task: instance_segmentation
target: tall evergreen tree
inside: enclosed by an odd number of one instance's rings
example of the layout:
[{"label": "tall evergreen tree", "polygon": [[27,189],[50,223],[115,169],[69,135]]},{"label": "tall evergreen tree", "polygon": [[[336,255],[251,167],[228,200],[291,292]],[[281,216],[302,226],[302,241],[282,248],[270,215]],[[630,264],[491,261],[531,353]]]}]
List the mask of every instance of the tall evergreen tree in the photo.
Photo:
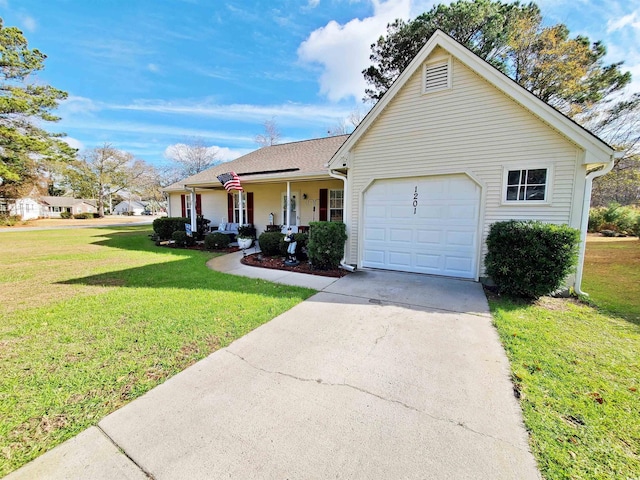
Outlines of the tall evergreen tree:
[{"label": "tall evergreen tree", "polygon": [[0,17],[0,179],[0,197],[15,198],[27,192],[39,183],[42,166],[48,162],[68,161],[75,155],[75,151],[60,139],[64,134],[52,134],[39,127],[38,121],[54,122],[60,119],[50,112],[58,106],[58,102],[67,98],[67,92],[31,81],[33,75],[44,68],[45,54],[36,49],[29,49],[27,41],[21,31],[15,27],[6,27]]}]

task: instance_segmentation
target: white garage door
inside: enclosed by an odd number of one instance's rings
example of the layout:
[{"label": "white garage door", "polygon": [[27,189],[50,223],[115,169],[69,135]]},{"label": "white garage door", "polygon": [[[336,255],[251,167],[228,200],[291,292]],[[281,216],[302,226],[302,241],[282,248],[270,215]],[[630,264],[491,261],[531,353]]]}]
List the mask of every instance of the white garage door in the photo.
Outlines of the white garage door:
[{"label": "white garage door", "polygon": [[480,187],[466,175],[449,175],[383,180],[376,180],[364,194],[363,266],[375,268],[467,278],[475,278],[477,261],[477,243],[480,197]]}]

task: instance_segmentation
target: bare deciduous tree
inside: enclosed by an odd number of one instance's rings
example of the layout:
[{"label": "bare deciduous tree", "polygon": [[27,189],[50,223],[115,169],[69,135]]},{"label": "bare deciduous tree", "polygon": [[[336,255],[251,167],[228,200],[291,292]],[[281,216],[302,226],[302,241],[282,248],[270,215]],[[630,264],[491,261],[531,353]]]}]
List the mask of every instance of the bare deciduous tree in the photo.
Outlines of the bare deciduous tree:
[{"label": "bare deciduous tree", "polygon": [[203,138],[195,137],[185,141],[184,143],[180,143],[167,147],[165,151],[165,157],[172,161],[175,165],[175,170],[178,178],[182,178],[194,175],[211,167],[219,163],[219,148],[215,146],[207,146]]},{"label": "bare deciduous tree", "polygon": [[255,142],[262,147],[275,145],[280,143],[281,137],[281,133],[276,123],[274,118],[271,119],[264,122],[264,134],[258,134],[255,138]]}]

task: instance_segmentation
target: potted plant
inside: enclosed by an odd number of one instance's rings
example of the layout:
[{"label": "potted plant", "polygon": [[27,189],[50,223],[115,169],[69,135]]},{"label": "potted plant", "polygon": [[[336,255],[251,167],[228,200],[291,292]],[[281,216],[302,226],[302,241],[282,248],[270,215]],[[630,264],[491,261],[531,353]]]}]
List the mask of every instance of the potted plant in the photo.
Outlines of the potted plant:
[{"label": "potted plant", "polygon": [[238,227],[237,241],[239,248],[244,249],[250,248],[255,238],[256,231],[254,226],[250,224],[245,224]]}]

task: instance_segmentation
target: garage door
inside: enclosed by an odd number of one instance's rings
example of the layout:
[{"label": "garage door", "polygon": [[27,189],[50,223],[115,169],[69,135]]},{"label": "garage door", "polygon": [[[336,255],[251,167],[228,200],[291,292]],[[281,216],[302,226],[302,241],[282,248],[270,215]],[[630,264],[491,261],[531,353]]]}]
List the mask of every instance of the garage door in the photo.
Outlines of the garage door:
[{"label": "garage door", "polygon": [[396,179],[377,180],[367,190],[364,195],[363,266],[375,268],[467,278],[475,278],[477,261],[477,243],[480,197],[480,187],[466,175],[450,175]]}]

